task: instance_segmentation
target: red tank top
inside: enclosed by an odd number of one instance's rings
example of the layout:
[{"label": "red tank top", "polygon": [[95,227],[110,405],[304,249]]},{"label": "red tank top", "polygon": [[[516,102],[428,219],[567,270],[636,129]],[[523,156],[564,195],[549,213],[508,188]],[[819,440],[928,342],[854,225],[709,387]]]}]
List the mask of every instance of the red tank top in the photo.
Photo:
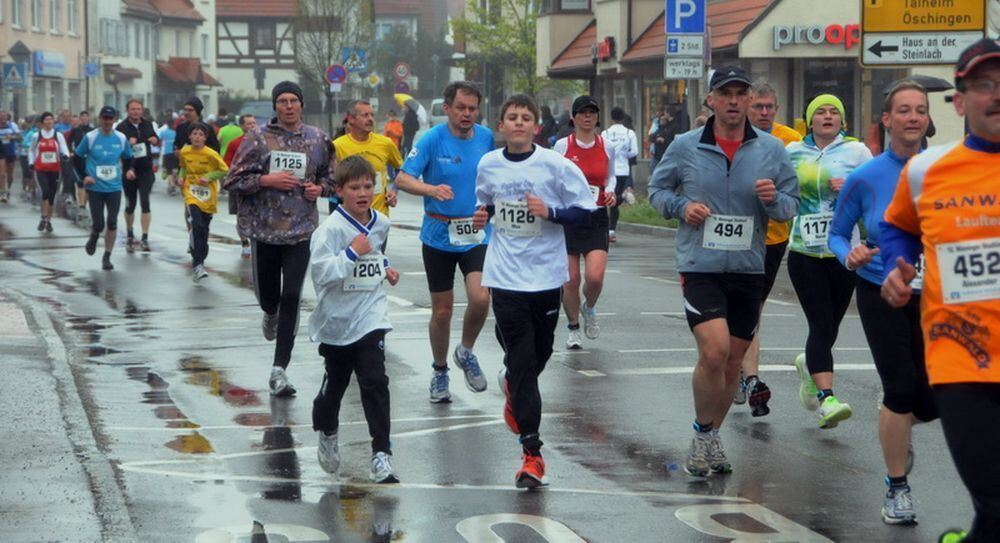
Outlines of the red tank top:
[{"label": "red tank top", "polygon": [[35,161],[34,166],[37,171],[52,172],[59,172],[61,168],[59,157],[59,149],[56,135],[54,133],[52,138],[44,138],[39,131],[39,138],[37,144]]},{"label": "red tank top", "polygon": [[568,139],[568,145],[564,156],[568,158],[580,168],[595,195],[597,205],[606,206],[604,190],[608,174],[609,162],[605,149],[603,140],[600,136],[596,136],[595,144],[589,148],[584,148],[578,145],[574,134],[569,134]]}]

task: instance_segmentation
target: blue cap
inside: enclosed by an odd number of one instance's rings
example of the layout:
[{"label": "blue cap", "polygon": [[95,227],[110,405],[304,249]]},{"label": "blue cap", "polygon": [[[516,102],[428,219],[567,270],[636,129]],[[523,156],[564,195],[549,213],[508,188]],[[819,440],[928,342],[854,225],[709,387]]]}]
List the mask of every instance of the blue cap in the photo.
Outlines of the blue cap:
[{"label": "blue cap", "polygon": [[114,107],[110,106],[105,106],[100,109],[99,116],[101,118],[117,118],[117,112]]}]

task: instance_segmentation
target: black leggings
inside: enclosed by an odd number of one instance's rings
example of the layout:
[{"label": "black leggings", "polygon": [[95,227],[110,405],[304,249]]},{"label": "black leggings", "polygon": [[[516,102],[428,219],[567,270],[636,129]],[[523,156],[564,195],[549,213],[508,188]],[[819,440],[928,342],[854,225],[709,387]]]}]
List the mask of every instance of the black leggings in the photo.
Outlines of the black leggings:
[{"label": "black leggings", "polygon": [[320,390],[313,403],[313,427],[314,431],[337,432],[339,425],[339,413],[343,397],[350,383],[352,371],[357,377],[362,405],[372,441],[372,452],[390,452],[390,404],[389,379],[385,370],[385,330],[374,330],[354,343],[343,346],[321,344],[318,351],[325,361],[325,373]]},{"label": "black leggings", "polygon": [[252,254],[255,291],[259,305],[264,312],[271,315],[278,313],[279,319],[273,365],[286,369],[289,364],[298,326],[300,299],[310,257],[310,241],[307,239],[293,245],[275,245],[253,240]]},{"label": "black leggings", "polygon": [[623,194],[629,184],[630,176],[616,176],[615,201],[615,205],[610,208],[610,230],[615,230],[619,219],[619,207],[622,203]]},{"label": "black leggings", "polygon": [[855,284],[854,273],[845,269],[836,258],[818,258],[791,251],[788,256],[787,263],[788,272],[803,310],[807,318],[809,330],[806,346],[806,361],[810,374],[834,372],[832,350],[838,334],[840,324],[850,304]]},{"label": "black leggings", "polygon": [[1000,383],[958,383],[938,385],[933,387],[947,444],[958,472],[971,496],[976,515],[965,543],[995,542],[1000,530],[1000,464],[996,459],[996,451],[1000,449]]},{"label": "black leggings", "polygon": [[543,371],[553,351],[554,334],[560,312],[562,293],[562,288],[537,292],[518,292],[492,288],[491,292],[492,306],[496,321],[495,329],[497,338],[505,353],[503,361],[506,368],[507,383],[513,412],[525,449],[536,453],[542,444],[537,436],[540,425],[542,402],[538,385],[538,377]]},{"label": "black leggings", "polygon": [[192,252],[192,265],[197,266],[203,264],[207,257],[209,250],[208,237],[209,239],[209,228],[213,215],[202,211],[197,205],[189,205],[188,207],[191,220]]},{"label": "black leggings", "polygon": [[863,329],[883,387],[883,405],[894,413],[903,414],[912,414],[922,421],[927,422],[938,418],[937,409],[928,380],[925,366],[923,337],[920,325],[920,295],[914,295],[905,307],[897,309],[889,305],[881,296],[881,287],[858,276],[857,280],[856,299]]},{"label": "black leggings", "polygon": [[42,200],[47,201],[50,205],[54,204],[54,200],[59,186],[59,172],[51,172],[36,170],[37,180],[42,193]]},{"label": "black leggings", "polygon": [[126,200],[125,214],[133,214],[137,204],[137,194],[142,213],[150,213],[150,194],[155,178],[151,169],[147,170],[136,170],[136,179],[131,181],[126,179],[122,182]]},{"label": "black leggings", "polygon": [[[107,225],[107,230],[112,231],[117,231],[117,222],[121,201],[121,191],[109,192],[100,192],[87,190],[88,199],[92,222],[92,235],[100,235]],[[107,220],[105,226],[105,207],[107,211]]]}]

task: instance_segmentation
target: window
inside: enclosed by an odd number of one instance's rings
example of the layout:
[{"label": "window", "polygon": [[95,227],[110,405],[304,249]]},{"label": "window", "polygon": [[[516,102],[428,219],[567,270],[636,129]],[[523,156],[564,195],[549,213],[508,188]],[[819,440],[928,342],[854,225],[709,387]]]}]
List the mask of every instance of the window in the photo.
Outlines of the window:
[{"label": "window", "polygon": [[137,58],[141,58],[142,54],[142,45],[141,41],[142,31],[141,33],[142,27],[138,24],[131,25],[132,37],[132,41],[134,45],[134,56]]},{"label": "window", "polygon": [[203,33],[201,36],[201,56],[202,60],[207,61],[209,60],[209,38],[208,34]]},{"label": "window", "polygon": [[76,34],[77,30],[77,19],[78,15],[77,10],[77,0],[67,0],[67,29],[69,34]]},{"label": "window", "polygon": [[565,11],[590,11],[590,0],[543,0],[541,8],[541,13],[547,13]]},{"label": "window", "polygon": [[175,41],[174,56],[180,57],[181,43],[182,40],[181,35],[181,31],[177,30],[175,33]]},{"label": "window", "polygon": [[31,4],[31,21],[32,29],[37,31],[41,31],[42,7],[42,0],[30,0]]},{"label": "window", "polygon": [[50,30],[53,33],[57,33],[60,31],[61,13],[60,9],[61,5],[61,0],[49,0],[49,8],[50,20],[49,18]]},{"label": "window", "polygon": [[275,49],[275,28],[274,24],[257,24],[252,27],[252,33],[253,49]]},{"label": "window", "polygon": [[11,21],[13,26],[18,27],[22,27],[23,0],[12,0],[11,5],[12,3]]},{"label": "window", "polygon": [[150,27],[142,24],[142,41],[143,51],[142,58],[149,59],[150,57],[149,53]]},{"label": "window", "polygon": [[154,59],[158,59],[160,54],[160,38],[159,29],[155,26],[152,31],[152,51]]}]

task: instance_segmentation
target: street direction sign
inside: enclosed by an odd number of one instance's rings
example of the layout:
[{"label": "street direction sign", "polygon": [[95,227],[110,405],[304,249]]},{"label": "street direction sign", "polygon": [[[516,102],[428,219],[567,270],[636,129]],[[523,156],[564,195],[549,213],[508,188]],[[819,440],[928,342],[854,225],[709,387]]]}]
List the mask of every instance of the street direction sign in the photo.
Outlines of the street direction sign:
[{"label": "street direction sign", "polygon": [[704,34],[706,30],[706,0],[666,0],[665,9],[665,34]]},{"label": "street direction sign", "polygon": [[328,83],[334,83],[341,84],[345,82],[348,74],[347,70],[344,66],[337,64],[331,64],[325,72],[325,78]]},{"label": "street direction sign", "polygon": [[702,57],[704,54],[704,44],[705,40],[703,35],[675,35],[666,37],[666,56],[679,56]]},{"label": "street direction sign", "polygon": [[2,63],[2,72],[3,88],[16,89],[26,88],[27,67],[26,63]]},{"label": "street direction sign", "polygon": [[669,57],[665,59],[664,72],[664,79],[672,80],[687,79],[700,79],[704,74],[705,66],[704,59],[700,57]]},{"label": "street direction sign", "polygon": [[343,47],[340,53],[340,63],[350,72],[364,72],[368,71],[368,67],[367,50],[359,48]]},{"label": "street direction sign", "polygon": [[861,43],[861,65],[954,65],[963,49],[983,36],[986,23],[986,0],[861,0],[862,6]]}]

